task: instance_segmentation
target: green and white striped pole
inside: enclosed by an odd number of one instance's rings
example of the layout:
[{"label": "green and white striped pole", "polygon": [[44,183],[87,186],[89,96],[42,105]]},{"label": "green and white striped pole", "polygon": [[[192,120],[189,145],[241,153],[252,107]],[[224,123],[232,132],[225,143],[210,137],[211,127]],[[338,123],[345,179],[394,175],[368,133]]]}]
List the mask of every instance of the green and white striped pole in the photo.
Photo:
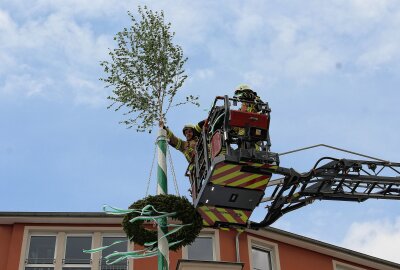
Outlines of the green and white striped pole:
[{"label": "green and white striped pole", "polygon": [[[157,195],[168,194],[167,175],[166,151],[167,149],[167,137],[166,130],[160,127],[159,131],[157,143],[158,147],[158,157],[157,186]],[[167,222],[167,218],[163,218],[159,220],[160,227],[159,225],[158,230],[158,251],[159,249],[158,258],[158,270],[169,270],[169,247],[167,239],[163,237],[168,231]]]}]

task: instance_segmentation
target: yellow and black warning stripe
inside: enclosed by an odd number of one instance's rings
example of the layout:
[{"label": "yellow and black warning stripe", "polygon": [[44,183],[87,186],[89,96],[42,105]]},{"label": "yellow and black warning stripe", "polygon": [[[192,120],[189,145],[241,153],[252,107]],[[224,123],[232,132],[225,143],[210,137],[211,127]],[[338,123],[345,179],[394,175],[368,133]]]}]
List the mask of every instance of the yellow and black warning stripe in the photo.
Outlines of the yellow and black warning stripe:
[{"label": "yellow and black warning stripe", "polygon": [[204,205],[198,208],[198,212],[200,213],[203,218],[203,226],[213,226],[217,222],[221,222],[235,224],[246,224],[251,214],[251,211],[235,209],[225,208]]},{"label": "yellow and black warning stripe", "polygon": [[266,187],[272,175],[257,174],[248,172],[242,172],[241,170],[242,166],[246,165],[249,166],[275,169],[279,166],[274,165],[254,163],[232,164],[221,162],[223,163],[218,164],[214,170],[210,181],[214,184],[225,186],[238,187],[250,189],[254,189],[265,190]]}]

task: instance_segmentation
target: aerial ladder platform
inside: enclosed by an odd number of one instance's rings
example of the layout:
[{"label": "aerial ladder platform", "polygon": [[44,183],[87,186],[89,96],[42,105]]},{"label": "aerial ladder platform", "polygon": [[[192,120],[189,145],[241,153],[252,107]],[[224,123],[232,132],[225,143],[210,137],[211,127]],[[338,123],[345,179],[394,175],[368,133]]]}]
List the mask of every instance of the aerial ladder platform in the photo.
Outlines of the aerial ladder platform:
[{"label": "aerial ladder platform", "polygon": [[[187,171],[191,184],[191,192],[194,205],[203,218],[205,226],[216,227],[245,227],[255,229],[268,226],[287,213],[305,206],[317,200],[351,201],[362,202],[368,199],[385,199],[396,200],[400,199],[400,164],[387,161],[341,159],[329,157],[324,157],[318,160],[313,168],[305,173],[300,173],[291,168],[280,167],[279,154],[270,151],[271,143],[269,133],[270,115],[271,111],[268,104],[260,101],[244,101],[226,96],[216,97],[198,142],[196,152],[193,169]],[[266,210],[265,218],[259,222],[251,222],[249,219],[255,207],[264,206]],[[254,108],[253,113],[243,110],[243,103]],[[272,175],[281,175],[279,179],[271,180]]]}]

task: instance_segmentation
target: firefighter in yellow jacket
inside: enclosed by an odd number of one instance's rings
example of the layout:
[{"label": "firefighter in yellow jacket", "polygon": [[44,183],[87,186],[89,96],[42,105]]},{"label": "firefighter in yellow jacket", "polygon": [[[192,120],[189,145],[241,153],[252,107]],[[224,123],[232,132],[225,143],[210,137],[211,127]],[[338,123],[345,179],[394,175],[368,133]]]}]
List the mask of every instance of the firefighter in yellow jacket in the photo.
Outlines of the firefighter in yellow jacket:
[{"label": "firefighter in yellow jacket", "polygon": [[182,131],[184,136],[185,136],[186,140],[183,140],[175,136],[169,128],[165,126],[163,122],[160,122],[160,126],[164,128],[167,132],[168,143],[173,147],[183,153],[189,164],[193,162],[195,154],[196,145],[198,141],[202,128],[204,121],[202,121],[195,125],[189,124],[185,125]]},{"label": "firefighter in yellow jacket", "polygon": [[257,113],[259,110],[257,104],[262,102],[260,98],[257,94],[257,92],[253,91],[249,85],[245,84],[240,84],[242,85],[237,86],[235,90],[234,97],[241,101],[242,105],[240,109],[241,111]]},{"label": "firefighter in yellow jacket", "polygon": [[202,129],[204,125],[205,121],[201,121],[196,125],[188,124],[184,126],[182,131],[184,136],[185,136],[186,140],[183,140],[175,136],[172,132],[168,127],[164,126],[164,122],[160,121],[160,127],[164,128],[167,132],[168,143],[173,147],[183,153],[185,157],[189,164],[186,173],[187,176],[189,176],[191,187],[190,192],[195,195],[197,191],[197,182],[194,175],[194,159],[196,151],[196,146],[200,136]]},{"label": "firefighter in yellow jacket", "polygon": [[[257,94],[257,92],[253,91],[249,85],[245,84],[241,84],[235,88],[234,97],[235,98],[242,102],[241,106],[239,110],[245,112],[255,113],[259,113],[260,112],[259,103],[263,103],[262,102],[260,98]],[[258,152],[261,148],[259,142],[255,143],[248,143],[248,142],[244,144],[240,144],[241,147],[248,148],[250,148],[254,147]],[[240,136],[244,136],[245,134],[245,129],[243,128],[234,128],[234,131]]]}]

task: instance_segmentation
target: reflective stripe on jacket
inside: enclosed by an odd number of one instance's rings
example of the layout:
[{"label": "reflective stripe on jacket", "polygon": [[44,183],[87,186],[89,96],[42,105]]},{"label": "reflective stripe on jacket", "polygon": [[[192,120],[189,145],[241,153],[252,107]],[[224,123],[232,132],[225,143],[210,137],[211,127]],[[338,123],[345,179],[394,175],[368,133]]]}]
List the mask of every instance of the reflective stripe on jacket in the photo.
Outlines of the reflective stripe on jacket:
[{"label": "reflective stripe on jacket", "polygon": [[166,126],[165,128],[167,132],[167,138],[169,139],[168,143],[173,147],[183,153],[188,162],[191,163],[194,158],[196,145],[199,138],[195,137],[189,141],[184,141],[174,135],[171,130],[169,130]]}]

